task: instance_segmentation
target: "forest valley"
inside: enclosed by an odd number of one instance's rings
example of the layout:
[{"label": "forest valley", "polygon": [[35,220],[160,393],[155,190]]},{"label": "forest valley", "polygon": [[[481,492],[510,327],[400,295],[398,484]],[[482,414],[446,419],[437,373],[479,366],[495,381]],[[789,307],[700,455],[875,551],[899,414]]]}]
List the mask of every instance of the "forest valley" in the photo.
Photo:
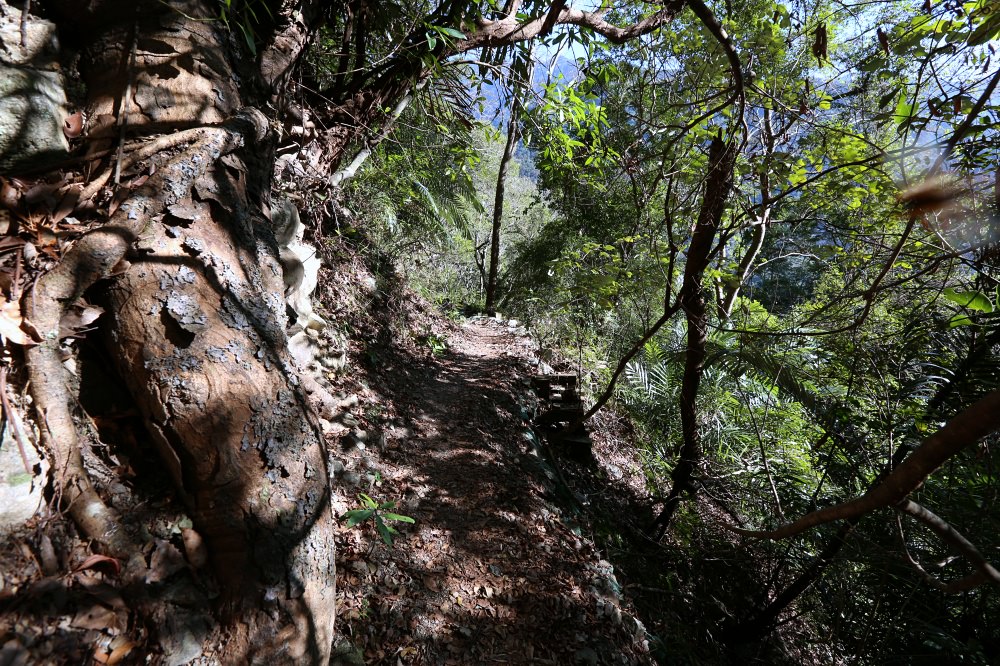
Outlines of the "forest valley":
[{"label": "forest valley", "polygon": [[[0,402],[3,414],[0,663],[715,663],[988,664],[1000,661],[1000,479],[996,459],[1000,406],[1000,4],[986,0],[725,0],[332,0],[0,0]],[[564,416],[539,417],[546,401],[573,398]]]}]

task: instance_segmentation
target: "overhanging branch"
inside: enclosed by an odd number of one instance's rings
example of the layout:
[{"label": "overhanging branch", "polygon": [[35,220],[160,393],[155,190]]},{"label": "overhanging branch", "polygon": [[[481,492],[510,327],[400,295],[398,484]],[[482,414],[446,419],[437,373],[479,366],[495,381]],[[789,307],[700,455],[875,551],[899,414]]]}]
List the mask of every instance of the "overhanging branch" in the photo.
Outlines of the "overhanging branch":
[{"label": "overhanging branch", "polygon": [[[1000,585],[1000,573],[979,551],[971,542],[947,522],[926,508],[910,500],[906,499],[896,505],[895,509],[918,520],[936,534],[955,551],[971,563],[977,570],[977,582],[990,582]],[[943,589],[947,589],[948,584],[943,584]],[[968,579],[960,579],[963,583]]]},{"label": "overhanging branch", "polygon": [[517,21],[516,16],[510,15],[501,20],[482,22],[478,30],[468,35],[466,39],[457,41],[447,55],[464,52],[484,47],[495,47],[508,45],[527,40],[543,35],[557,25],[575,25],[589,29],[612,42],[620,44],[649,33],[671,22],[683,9],[686,3],[682,0],[671,0],[663,4],[661,9],[646,18],[627,26],[618,26],[605,19],[607,10],[587,11],[570,7],[562,7],[553,18],[554,11],[561,3],[557,0],[552,6],[550,11],[537,18],[522,23]]},{"label": "overhanging branch", "polygon": [[814,527],[838,520],[856,518],[880,508],[899,505],[937,469],[960,451],[1000,428],[1000,390],[992,392],[959,414],[925,441],[878,485],[862,496],[846,502],[810,513],[791,523],[770,531],[747,530],[726,524],[727,529],[744,536],[777,540],[792,537]]}]

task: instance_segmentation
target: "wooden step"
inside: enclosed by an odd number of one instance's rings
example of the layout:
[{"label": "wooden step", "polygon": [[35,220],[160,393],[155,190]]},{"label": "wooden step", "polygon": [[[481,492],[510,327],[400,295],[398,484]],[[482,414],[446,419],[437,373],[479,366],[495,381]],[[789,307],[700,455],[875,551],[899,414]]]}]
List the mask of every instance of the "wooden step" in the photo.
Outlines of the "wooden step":
[{"label": "wooden step", "polygon": [[532,386],[540,398],[547,400],[552,393],[564,393],[569,392],[575,395],[578,378],[576,374],[552,374],[548,375],[535,375],[531,380]]},{"label": "wooden step", "polygon": [[575,405],[573,406],[560,406],[549,410],[541,414],[535,419],[535,423],[542,426],[547,425],[552,425],[558,423],[569,423],[580,419],[584,416],[584,411],[582,405]]}]

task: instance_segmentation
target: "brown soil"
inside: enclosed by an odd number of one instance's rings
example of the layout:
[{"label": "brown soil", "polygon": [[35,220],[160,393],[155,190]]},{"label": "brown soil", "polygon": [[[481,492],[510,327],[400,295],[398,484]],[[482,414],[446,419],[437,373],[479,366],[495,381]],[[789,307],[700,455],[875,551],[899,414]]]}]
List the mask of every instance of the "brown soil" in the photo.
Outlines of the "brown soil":
[{"label": "brown soil", "polygon": [[[361,505],[354,492],[364,492],[381,501],[398,501],[397,512],[415,518],[415,525],[399,524],[401,533],[392,547],[384,546],[370,523],[351,529],[342,525],[338,556],[339,632],[344,642],[339,653],[342,664],[363,655],[367,663],[484,664],[488,663],[591,664],[644,663],[649,661],[644,632],[621,605],[611,568],[555,505],[550,471],[533,453],[527,421],[532,399],[528,390],[530,342],[494,320],[476,319],[442,333],[448,350],[438,356],[419,352],[404,357],[398,351],[369,368],[370,390],[362,392],[362,405],[385,405],[387,410],[369,410],[362,425],[372,427],[365,448],[344,451],[340,513]],[[349,486],[361,478],[356,491]]]}]

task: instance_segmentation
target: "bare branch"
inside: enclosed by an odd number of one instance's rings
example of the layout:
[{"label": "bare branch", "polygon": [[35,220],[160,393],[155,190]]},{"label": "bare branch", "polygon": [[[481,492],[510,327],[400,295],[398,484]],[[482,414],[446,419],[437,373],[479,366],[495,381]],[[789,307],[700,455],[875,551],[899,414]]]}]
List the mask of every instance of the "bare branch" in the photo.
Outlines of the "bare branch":
[{"label": "bare branch", "polygon": [[1000,585],[1000,573],[978,550],[972,543],[947,522],[926,508],[910,500],[906,499],[895,506],[895,509],[916,519],[925,525],[973,565],[980,575],[980,582],[991,582]]},{"label": "bare branch", "polygon": [[[640,21],[624,27],[616,26],[605,19],[605,10],[594,12],[563,6],[553,18],[552,11],[523,23],[518,23],[514,14],[503,19],[482,24],[479,30],[456,42],[450,53],[460,53],[478,48],[503,46],[531,39],[543,34],[557,25],[575,25],[590,29],[615,43],[622,43],[651,32],[671,22],[683,9],[686,3],[682,0],[668,0],[660,10]],[[556,0],[551,9],[566,3]]]},{"label": "bare branch", "polygon": [[566,0],[555,0],[550,7],[547,14],[541,29],[541,36],[545,36],[549,34],[554,27],[559,15],[566,5]]}]

